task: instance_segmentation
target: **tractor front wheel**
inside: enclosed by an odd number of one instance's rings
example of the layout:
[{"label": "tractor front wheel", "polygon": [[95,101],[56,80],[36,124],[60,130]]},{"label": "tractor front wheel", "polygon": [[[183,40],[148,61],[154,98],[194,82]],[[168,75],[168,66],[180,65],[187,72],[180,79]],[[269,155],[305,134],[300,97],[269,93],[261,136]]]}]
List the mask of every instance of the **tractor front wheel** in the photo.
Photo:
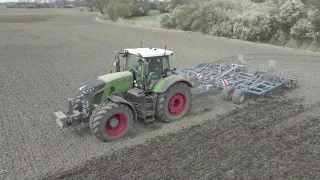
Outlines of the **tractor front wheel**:
[{"label": "tractor front wheel", "polygon": [[120,103],[116,103],[110,102],[96,109],[92,115],[90,122],[90,127],[94,135],[100,140],[106,142],[115,140],[120,138],[124,136],[131,128],[134,121],[133,114],[130,108],[126,105]]},{"label": "tractor front wheel", "polygon": [[170,87],[166,94],[160,94],[158,98],[156,112],[156,119],[168,123],[181,118],[187,114],[191,108],[191,106],[193,99],[191,91],[191,88],[186,84],[181,82],[175,84]]},{"label": "tractor front wheel", "polygon": [[79,90],[79,93],[78,91],[73,99],[72,106],[73,104],[73,110],[76,110],[81,112],[82,110],[82,106],[83,106],[82,102],[83,100],[83,96]]}]

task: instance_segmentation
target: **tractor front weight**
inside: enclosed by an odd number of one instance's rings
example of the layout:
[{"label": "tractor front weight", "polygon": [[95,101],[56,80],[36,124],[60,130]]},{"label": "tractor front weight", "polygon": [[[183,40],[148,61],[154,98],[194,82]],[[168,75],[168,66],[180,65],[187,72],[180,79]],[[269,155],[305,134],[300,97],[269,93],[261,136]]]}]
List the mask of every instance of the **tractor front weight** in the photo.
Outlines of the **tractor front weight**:
[{"label": "tractor front weight", "polygon": [[65,113],[61,111],[55,112],[54,113],[56,117],[56,122],[57,124],[61,129],[69,127],[74,127],[79,126],[82,122],[86,122],[88,119],[88,117],[81,112],[77,111],[78,110],[73,110],[72,101],[70,98],[68,101],[68,111]]}]

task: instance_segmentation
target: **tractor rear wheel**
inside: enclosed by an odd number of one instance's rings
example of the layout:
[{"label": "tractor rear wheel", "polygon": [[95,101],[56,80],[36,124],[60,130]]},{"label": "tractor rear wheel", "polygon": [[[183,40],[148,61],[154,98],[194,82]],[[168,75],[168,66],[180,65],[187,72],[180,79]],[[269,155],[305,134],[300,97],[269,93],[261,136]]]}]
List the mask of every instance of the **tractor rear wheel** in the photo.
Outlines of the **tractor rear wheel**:
[{"label": "tractor rear wheel", "polygon": [[110,102],[96,109],[92,115],[90,121],[90,126],[91,130],[96,137],[100,140],[106,142],[115,140],[120,138],[124,136],[131,128],[134,121],[133,114],[130,108],[126,105],[124,104]]},{"label": "tractor rear wheel", "polygon": [[160,94],[157,101],[155,117],[159,120],[168,123],[181,118],[187,114],[191,108],[192,100],[193,102],[193,97],[191,91],[191,89],[187,84],[180,82],[171,86],[168,91],[164,94]]}]

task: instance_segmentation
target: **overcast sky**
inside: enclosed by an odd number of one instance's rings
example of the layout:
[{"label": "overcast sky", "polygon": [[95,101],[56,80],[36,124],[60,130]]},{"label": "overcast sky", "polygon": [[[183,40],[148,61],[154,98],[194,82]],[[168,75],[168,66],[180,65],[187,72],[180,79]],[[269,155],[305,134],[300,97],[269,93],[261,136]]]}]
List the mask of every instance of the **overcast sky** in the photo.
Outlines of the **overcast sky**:
[{"label": "overcast sky", "polygon": [[[0,0],[0,3],[5,2],[18,2],[18,0]],[[32,1],[34,0],[30,0]],[[161,1],[163,0],[159,0]],[[152,0],[150,0],[150,1],[151,1]]]},{"label": "overcast sky", "polygon": [[7,2],[18,2],[18,0],[0,0],[0,3]]},{"label": "overcast sky", "polygon": [[0,0],[1,4],[3,2],[17,2],[19,0]]}]

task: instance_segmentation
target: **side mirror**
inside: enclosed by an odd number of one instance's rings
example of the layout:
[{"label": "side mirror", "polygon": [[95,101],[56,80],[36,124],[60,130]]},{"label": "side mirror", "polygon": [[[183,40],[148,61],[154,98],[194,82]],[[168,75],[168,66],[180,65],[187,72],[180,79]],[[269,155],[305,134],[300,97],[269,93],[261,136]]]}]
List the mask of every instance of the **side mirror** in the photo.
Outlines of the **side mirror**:
[{"label": "side mirror", "polygon": [[112,72],[112,70],[109,70],[109,74],[113,73]]},{"label": "side mirror", "polygon": [[146,76],[150,75],[149,74],[149,63],[148,62],[144,62],[144,67],[143,72],[144,70],[143,74]]},{"label": "side mirror", "polygon": [[120,63],[119,54],[117,54],[116,56],[115,54],[115,59],[114,64],[113,62],[115,72],[120,72]]}]

